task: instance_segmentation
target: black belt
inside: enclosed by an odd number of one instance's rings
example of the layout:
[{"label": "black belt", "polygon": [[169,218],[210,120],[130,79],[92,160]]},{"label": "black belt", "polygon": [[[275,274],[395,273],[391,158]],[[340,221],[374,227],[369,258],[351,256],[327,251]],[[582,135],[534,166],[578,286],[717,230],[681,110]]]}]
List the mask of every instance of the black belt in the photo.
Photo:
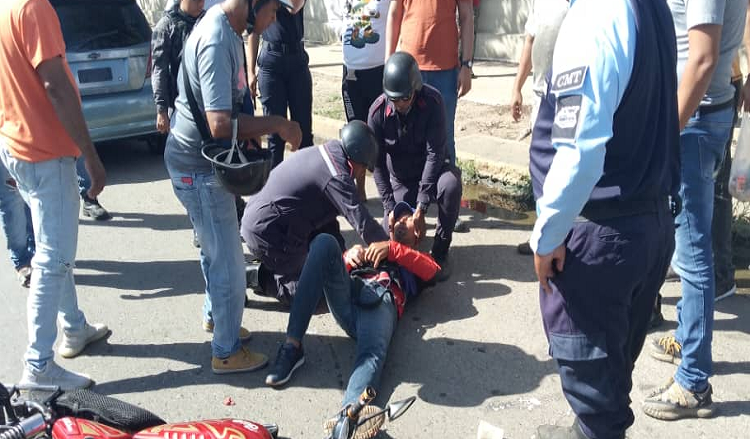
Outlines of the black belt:
[{"label": "black belt", "polygon": [[264,41],[264,45],[266,50],[270,51],[283,53],[288,54],[300,53],[304,51],[304,42],[301,41],[296,43],[291,44],[285,43],[276,42]]},{"label": "black belt", "polygon": [[700,115],[706,115],[727,109],[733,107],[735,103],[734,99],[730,99],[724,103],[711,105],[703,105],[699,106],[694,114],[694,117],[700,117]]},{"label": "black belt", "polygon": [[614,200],[599,200],[587,202],[576,221],[596,221],[622,217],[639,215],[651,213],[655,213],[663,209],[670,210],[670,202],[669,197],[657,198],[659,199],[622,201]]}]

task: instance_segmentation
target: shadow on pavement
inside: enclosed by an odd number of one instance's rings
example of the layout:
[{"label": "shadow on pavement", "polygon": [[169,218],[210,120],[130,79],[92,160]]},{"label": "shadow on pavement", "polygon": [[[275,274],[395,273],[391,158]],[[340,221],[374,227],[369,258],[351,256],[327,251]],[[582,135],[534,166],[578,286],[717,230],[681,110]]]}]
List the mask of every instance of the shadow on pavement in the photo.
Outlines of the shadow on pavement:
[{"label": "shadow on pavement", "polygon": [[[76,268],[80,269],[93,270],[100,272],[96,274],[86,274],[76,273],[75,280],[77,285],[97,286],[127,291],[121,295],[122,299],[131,300],[156,299],[191,294],[198,292],[202,293],[205,285],[201,271],[199,260],[176,261],[149,261],[145,262],[82,260],[76,261]],[[154,292],[150,290],[159,290]]]},{"label": "shadow on pavement", "polygon": [[527,393],[537,388],[544,377],[556,373],[553,360],[541,361],[516,346],[500,343],[484,343],[444,337],[424,339],[417,329],[408,324],[402,326],[394,337],[390,359],[386,366],[380,397],[383,401],[388,399],[396,386],[403,382],[421,384],[417,393],[420,399],[432,404],[455,407],[472,407],[482,405],[488,398]]},{"label": "shadow on pavement", "polygon": [[[750,333],[750,301],[748,296],[736,294],[721,301],[715,304],[715,310],[722,313],[736,316],[733,318],[718,318],[714,320],[714,331],[735,331],[739,332]],[[665,324],[657,328],[658,331],[676,330],[677,323],[673,321],[665,321]],[[662,305],[676,305],[680,298],[679,296],[671,296],[662,298]]]},{"label": "shadow on pavement", "polygon": [[112,219],[107,221],[87,221],[86,225],[102,226],[107,227],[138,228],[150,229],[160,231],[167,231],[184,230],[193,229],[187,214],[160,214],[138,213],[122,213],[111,211]]},{"label": "shadow on pavement", "polygon": [[738,417],[750,415],[750,401],[715,401],[716,409],[716,417],[724,418],[725,417]]},{"label": "shadow on pavement", "polygon": [[[377,401],[387,401],[397,384],[412,383],[419,385],[418,395],[422,400],[439,405],[467,407],[480,405],[490,397],[524,393],[536,389],[542,378],[554,372],[552,361],[540,361],[516,347],[500,343],[482,343],[442,337],[424,340],[422,331],[417,331],[414,324],[404,324],[397,332],[393,340]],[[257,372],[218,376],[210,371],[210,342],[126,345],[111,344],[107,341],[91,346],[88,356],[118,357],[136,360],[140,358],[162,358],[181,362],[189,365],[180,370],[166,370],[151,375],[131,377],[97,384],[95,390],[103,395],[152,391],[189,385],[211,384],[219,382],[239,388],[251,389],[265,386],[264,378],[269,368]],[[309,334],[305,337],[306,363],[280,391],[289,387],[345,389],[356,354],[355,342],[343,336],[322,336]],[[272,363],[278,345],[283,339],[283,334],[276,332],[254,332],[249,345],[251,349],[266,353]],[[334,407],[339,401],[328,402]]]},{"label": "shadow on pavement", "polygon": [[[107,173],[107,185],[111,185],[152,182],[168,178],[162,155],[149,153],[146,142],[134,140],[106,142],[97,144],[97,150]],[[102,197],[106,202],[106,187]]]},{"label": "shadow on pavement", "polygon": [[713,369],[714,375],[733,375],[735,374],[750,375],[750,362],[740,362],[715,361],[713,364]]}]

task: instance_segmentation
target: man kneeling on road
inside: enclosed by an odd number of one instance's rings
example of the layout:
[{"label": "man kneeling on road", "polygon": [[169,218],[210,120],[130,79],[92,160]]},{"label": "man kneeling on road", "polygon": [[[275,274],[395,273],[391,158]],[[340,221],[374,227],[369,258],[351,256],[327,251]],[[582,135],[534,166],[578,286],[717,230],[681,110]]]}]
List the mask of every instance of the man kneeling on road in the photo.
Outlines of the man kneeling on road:
[{"label": "man kneeling on road", "polygon": [[261,263],[248,266],[247,276],[248,286],[258,294],[275,297],[283,303],[290,304],[296,292],[296,286],[306,259],[311,240],[321,232],[335,236],[342,252],[346,246],[336,218],[342,214],[367,244],[387,240],[387,235],[370,214],[357,193],[355,178],[363,177],[367,169],[372,167],[378,155],[377,143],[370,129],[361,121],[352,121],[341,130],[341,141],[331,141],[317,147],[300,150],[273,169],[264,188],[249,200],[242,221],[242,235],[250,251]]},{"label": "man kneeling on road", "polygon": [[451,271],[447,265],[448,251],[458,216],[462,191],[460,170],[451,163],[446,153],[445,114],[442,97],[437,89],[423,84],[417,61],[407,52],[397,52],[390,57],[384,67],[383,85],[384,93],[371,105],[368,122],[379,142],[380,151],[374,171],[374,176],[383,204],[386,224],[392,226],[394,220],[391,214],[397,202],[404,201],[417,206],[413,218],[418,241],[425,236],[425,216],[431,202],[438,201],[438,221],[431,254],[443,268],[439,281],[445,280]]},{"label": "man kneeling on road", "polygon": [[[414,249],[417,240],[413,209],[404,201],[394,206],[394,225],[390,232],[390,241],[373,243],[366,249],[359,245],[353,247],[342,256],[338,243],[331,235],[320,234],[311,242],[309,256],[303,268],[289,319],[286,341],[280,348],[272,370],[265,380],[268,385],[279,386],[288,382],[294,371],[304,363],[304,353],[301,342],[320,299],[324,297],[335,319],[348,335],[357,340],[357,355],[353,371],[349,380],[342,407],[357,401],[358,397],[367,386],[378,387],[391,338],[408,298],[416,296],[439,272],[440,267],[431,257]],[[381,415],[370,421],[357,432],[356,439],[367,439],[375,436],[384,419]],[[325,422],[326,435],[335,426],[336,418]],[[366,406],[364,415],[381,410],[374,406]]]}]

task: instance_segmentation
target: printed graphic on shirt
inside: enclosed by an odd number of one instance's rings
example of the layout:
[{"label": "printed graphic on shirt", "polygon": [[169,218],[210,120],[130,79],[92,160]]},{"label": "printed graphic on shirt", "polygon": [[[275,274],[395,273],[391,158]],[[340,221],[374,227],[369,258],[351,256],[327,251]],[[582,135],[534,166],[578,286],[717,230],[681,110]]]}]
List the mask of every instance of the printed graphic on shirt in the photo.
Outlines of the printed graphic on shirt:
[{"label": "printed graphic on shirt", "polygon": [[573,142],[575,138],[578,126],[582,99],[582,95],[571,95],[561,97],[557,99],[557,103],[556,112],[551,134],[551,140],[553,143],[566,142]]},{"label": "printed graphic on shirt", "polygon": [[569,91],[576,90],[582,87],[586,74],[588,66],[581,66],[558,74],[554,77],[551,88],[551,91],[556,94]]},{"label": "printed graphic on shirt", "polygon": [[372,29],[372,20],[382,18],[377,5],[381,1],[387,0],[346,0],[347,16],[354,18],[344,36],[343,44],[352,46],[356,48],[364,48],[366,44],[375,44],[380,40],[381,36]]}]

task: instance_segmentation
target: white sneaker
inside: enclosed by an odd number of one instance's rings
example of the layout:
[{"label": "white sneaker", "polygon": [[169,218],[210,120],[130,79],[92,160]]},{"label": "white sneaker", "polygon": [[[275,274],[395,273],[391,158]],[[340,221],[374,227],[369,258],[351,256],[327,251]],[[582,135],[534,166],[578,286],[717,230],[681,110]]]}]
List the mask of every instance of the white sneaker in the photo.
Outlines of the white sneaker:
[{"label": "white sneaker", "polygon": [[59,386],[62,391],[70,391],[78,389],[86,388],[92,385],[93,381],[87,376],[69,371],[61,367],[52,360],[49,360],[43,370],[37,372],[27,365],[25,367],[19,385],[20,388],[33,388],[41,386]]},{"label": "white sneaker", "polygon": [[65,332],[57,352],[64,358],[70,358],[74,357],[83,351],[88,344],[103,338],[110,332],[106,325],[97,323],[92,325],[87,323],[84,329],[77,333],[69,334]]}]

